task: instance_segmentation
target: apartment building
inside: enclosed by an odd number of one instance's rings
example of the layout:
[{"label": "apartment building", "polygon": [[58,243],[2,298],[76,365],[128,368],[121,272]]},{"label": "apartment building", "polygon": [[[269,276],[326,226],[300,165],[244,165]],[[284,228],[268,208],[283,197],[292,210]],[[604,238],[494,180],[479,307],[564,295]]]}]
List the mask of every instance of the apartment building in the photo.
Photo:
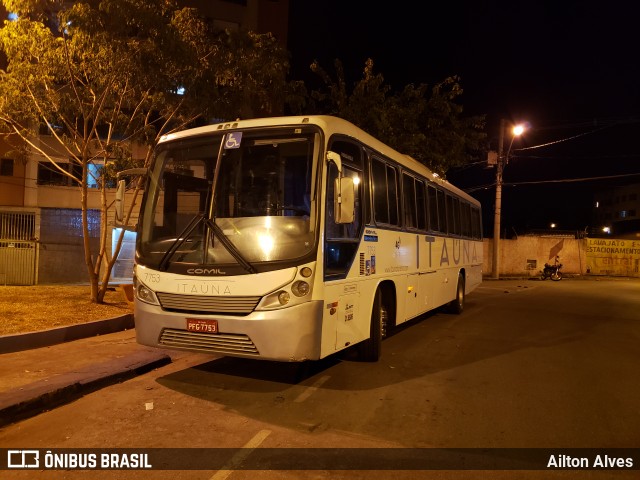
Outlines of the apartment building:
[{"label": "apartment building", "polygon": [[601,190],[594,195],[593,219],[596,230],[601,234],[605,233],[616,238],[631,238],[640,240],[640,183],[622,185]]}]

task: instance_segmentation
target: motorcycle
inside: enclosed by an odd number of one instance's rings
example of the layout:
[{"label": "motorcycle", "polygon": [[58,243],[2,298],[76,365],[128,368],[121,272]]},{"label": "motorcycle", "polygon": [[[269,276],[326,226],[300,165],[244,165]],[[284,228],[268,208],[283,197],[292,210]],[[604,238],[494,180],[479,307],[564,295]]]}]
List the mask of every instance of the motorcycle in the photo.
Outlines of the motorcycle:
[{"label": "motorcycle", "polygon": [[559,256],[556,256],[554,264],[545,263],[544,268],[540,273],[540,279],[545,280],[549,278],[553,281],[558,281],[562,279],[562,273],[560,270],[562,265],[559,261]]}]

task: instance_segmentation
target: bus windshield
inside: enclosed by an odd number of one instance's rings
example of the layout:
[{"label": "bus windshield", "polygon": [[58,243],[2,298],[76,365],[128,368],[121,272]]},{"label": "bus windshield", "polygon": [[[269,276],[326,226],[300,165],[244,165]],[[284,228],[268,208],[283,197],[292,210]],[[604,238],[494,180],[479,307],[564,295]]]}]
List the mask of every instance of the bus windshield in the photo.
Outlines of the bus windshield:
[{"label": "bus windshield", "polygon": [[314,159],[318,158],[320,135],[310,128],[298,128],[292,129],[234,132],[170,141],[159,145],[141,211],[143,220],[139,226],[138,263],[164,270],[178,271],[188,266],[225,266],[237,272],[240,266],[245,273],[253,272],[255,264],[293,260],[303,257],[315,249],[316,202],[314,197]]}]

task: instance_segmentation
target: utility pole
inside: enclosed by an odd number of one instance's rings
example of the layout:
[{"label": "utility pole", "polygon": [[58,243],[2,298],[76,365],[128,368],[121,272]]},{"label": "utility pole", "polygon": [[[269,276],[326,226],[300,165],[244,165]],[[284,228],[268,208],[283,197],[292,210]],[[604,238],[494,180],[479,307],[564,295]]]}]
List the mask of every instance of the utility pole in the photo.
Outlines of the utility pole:
[{"label": "utility pole", "polygon": [[492,278],[499,279],[500,255],[500,242],[502,190],[504,162],[503,153],[504,140],[505,120],[501,119],[500,124],[498,150],[496,168],[496,182],[494,216],[493,247],[492,268]]},{"label": "utility pole", "polygon": [[502,185],[503,187],[503,171],[505,166],[508,162],[515,137],[521,136],[525,129],[525,125],[514,125],[511,131],[511,139],[505,155],[504,150],[504,140],[506,125],[505,119],[501,119],[500,124],[498,151],[496,165],[496,188],[495,201],[494,222],[493,245],[492,272],[492,278],[499,279],[500,259],[500,241],[501,219]]}]

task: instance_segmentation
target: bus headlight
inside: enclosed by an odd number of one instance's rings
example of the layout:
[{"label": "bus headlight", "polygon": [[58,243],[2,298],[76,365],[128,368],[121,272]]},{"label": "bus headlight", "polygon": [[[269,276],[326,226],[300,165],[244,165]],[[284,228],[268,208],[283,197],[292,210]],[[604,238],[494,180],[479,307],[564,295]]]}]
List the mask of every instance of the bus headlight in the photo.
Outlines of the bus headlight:
[{"label": "bus headlight", "polygon": [[264,296],[256,307],[256,311],[266,311],[293,307],[311,301],[312,297],[313,283],[303,280],[296,280],[291,284],[282,286],[278,289]]},{"label": "bus headlight", "polygon": [[160,305],[155,294],[152,290],[142,283],[134,276],[134,280],[135,294],[137,299],[143,302],[155,305]]},{"label": "bus headlight", "polygon": [[285,291],[281,291],[278,295],[278,299],[281,305],[285,305],[289,302],[290,298],[290,294],[289,293]]},{"label": "bus headlight", "polygon": [[297,281],[292,284],[291,289],[295,296],[302,297],[308,294],[310,290],[310,287],[308,283],[304,281]]}]

